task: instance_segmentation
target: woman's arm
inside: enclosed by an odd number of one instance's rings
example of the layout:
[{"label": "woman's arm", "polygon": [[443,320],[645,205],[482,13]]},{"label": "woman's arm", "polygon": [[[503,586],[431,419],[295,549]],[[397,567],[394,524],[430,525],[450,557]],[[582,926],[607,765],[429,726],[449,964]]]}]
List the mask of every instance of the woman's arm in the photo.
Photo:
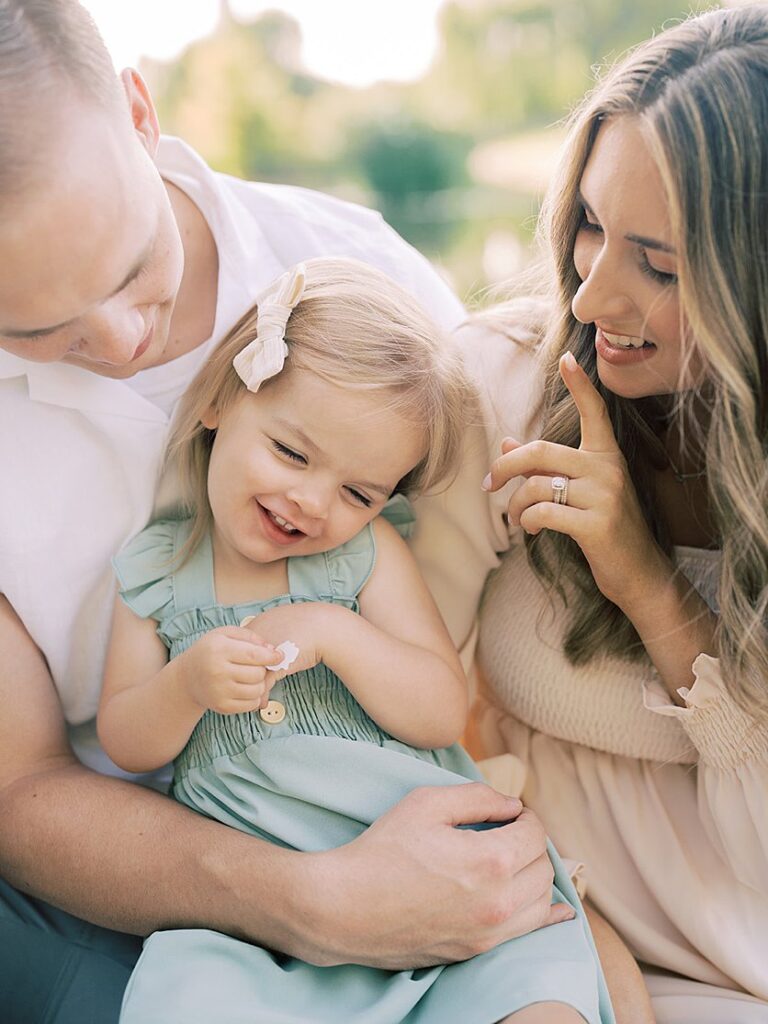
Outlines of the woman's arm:
[{"label": "woman's arm", "polygon": [[322,661],[333,670],[372,718],[384,729],[407,743],[423,748],[447,746],[459,738],[465,727],[468,701],[466,680],[457,653],[428,590],[404,541],[387,521],[380,517],[373,524],[377,553],[375,570],[360,595],[360,615],[338,605],[316,602],[277,606],[266,611],[251,623],[255,631],[275,645],[289,639],[299,647],[299,658],[288,670],[274,674],[277,679]]},{"label": "woman's arm", "polygon": [[521,310],[514,320],[514,336],[481,316],[474,318],[454,335],[466,370],[478,389],[479,409],[465,433],[458,472],[446,488],[417,498],[414,503],[417,518],[414,533],[408,544],[454,642],[460,650],[465,669],[471,665],[474,649],[476,615],[487,574],[499,565],[498,555],[510,546],[505,518],[506,502],[502,496],[482,491],[480,484],[505,435],[527,439],[537,435],[542,387],[541,370],[533,350],[533,332],[528,325],[531,316]]},{"label": "woman's arm", "polygon": [[178,657],[169,662],[167,649],[157,635],[155,620],[138,618],[118,596],[115,603],[111,636],[97,721],[100,742],[113,761],[127,771],[138,772],[150,771],[165,765],[181,751],[206,709],[212,708],[225,714],[252,710],[261,706],[266,694],[264,665],[280,659],[272,649],[264,646],[252,631],[231,627],[211,631]]}]

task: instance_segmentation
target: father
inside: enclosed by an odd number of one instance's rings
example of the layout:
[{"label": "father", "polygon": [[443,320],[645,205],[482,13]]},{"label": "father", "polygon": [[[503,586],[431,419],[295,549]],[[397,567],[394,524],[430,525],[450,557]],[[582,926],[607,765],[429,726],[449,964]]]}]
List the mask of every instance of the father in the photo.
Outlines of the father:
[{"label": "father", "polygon": [[141,77],[129,70],[117,79],[97,32],[77,0],[0,0],[0,588],[0,897],[0,1015],[5,1023],[114,1021],[142,935],[163,927],[213,927],[318,963],[358,962],[395,968],[469,957],[506,938],[559,918],[548,907],[551,876],[540,825],[527,811],[508,827],[479,832],[454,829],[458,822],[510,819],[518,805],[481,785],[414,793],[350,846],[317,855],[284,851],[199,817],[154,790],[120,779],[97,746],[93,729],[110,609],[110,556],[152,513],[168,422],[173,406],[206,355],[270,280],[295,261],[325,253],[365,258],[404,282],[446,328],[458,323],[463,309],[432,269],[373,213],[303,189],[247,184],[213,173],[183,142],[160,138],[154,109]]}]

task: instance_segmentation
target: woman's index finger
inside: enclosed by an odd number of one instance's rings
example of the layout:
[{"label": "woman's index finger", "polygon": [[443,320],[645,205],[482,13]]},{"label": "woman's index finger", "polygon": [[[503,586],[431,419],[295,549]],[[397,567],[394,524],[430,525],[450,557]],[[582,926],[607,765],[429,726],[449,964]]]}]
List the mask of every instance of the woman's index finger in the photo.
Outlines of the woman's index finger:
[{"label": "woman's index finger", "polygon": [[574,400],[580,417],[581,429],[580,449],[595,452],[610,452],[618,450],[618,446],[605,402],[571,352],[566,352],[561,358],[559,364],[560,375]]}]

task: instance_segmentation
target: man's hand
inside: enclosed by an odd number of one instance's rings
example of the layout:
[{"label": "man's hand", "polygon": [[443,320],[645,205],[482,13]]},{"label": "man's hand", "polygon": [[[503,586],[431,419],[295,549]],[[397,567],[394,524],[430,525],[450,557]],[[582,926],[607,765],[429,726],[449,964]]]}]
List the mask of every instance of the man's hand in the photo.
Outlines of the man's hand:
[{"label": "man's hand", "polygon": [[[564,904],[551,905],[553,869],[546,852],[546,837],[538,818],[515,799],[503,796],[481,783],[415,790],[349,845],[325,853],[308,855],[296,898],[304,903],[305,913],[313,915],[294,953],[313,963],[324,965],[353,962],[389,969],[404,969],[466,959],[485,951],[510,938],[574,916]],[[459,824],[511,821],[508,825],[481,831],[456,828]],[[306,938],[317,935],[317,942],[308,947]]]}]

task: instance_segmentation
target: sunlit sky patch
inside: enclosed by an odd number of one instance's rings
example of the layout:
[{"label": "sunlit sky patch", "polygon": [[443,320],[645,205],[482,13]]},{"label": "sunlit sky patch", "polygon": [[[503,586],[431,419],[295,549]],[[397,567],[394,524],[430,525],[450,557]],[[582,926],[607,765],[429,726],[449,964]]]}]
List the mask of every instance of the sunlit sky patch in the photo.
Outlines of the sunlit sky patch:
[{"label": "sunlit sky patch", "polygon": [[[426,72],[438,46],[436,15],[445,0],[271,0],[230,0],[229,7],[235,17],[246,20],[266,10],[279,9],[293,16],[300,23],[303,39],[303,57],[306,68],[320,77],[362,87],[381,79],[402,81],[417,78]],[[99,26],[117,68],[135,65],[142,55],[163,60],[174,59],[193,40],[212,32],[221,14],[222,0],[131,0],[130,4],[109,0],[81,0]]]}]

